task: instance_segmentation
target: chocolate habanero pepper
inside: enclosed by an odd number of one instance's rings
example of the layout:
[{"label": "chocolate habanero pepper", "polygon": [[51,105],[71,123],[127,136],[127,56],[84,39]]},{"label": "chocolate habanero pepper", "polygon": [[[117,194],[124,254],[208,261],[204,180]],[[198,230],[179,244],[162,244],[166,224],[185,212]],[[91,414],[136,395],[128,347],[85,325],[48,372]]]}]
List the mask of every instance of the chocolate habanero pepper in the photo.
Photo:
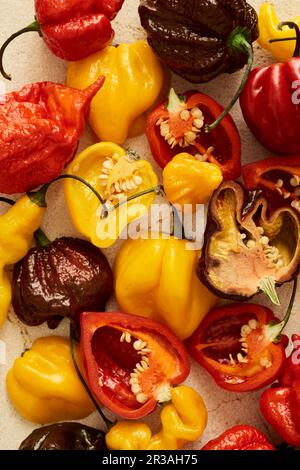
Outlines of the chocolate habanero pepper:
[{"label": "chocolate habanero pepper", "polygon": [[209,133],[205,132],[205,126],[210,125],[222,113],[223,109],[217,102],[207,95],[196,92],[187,92],[182,95],[178,95],[171,88],[168,100],[156,107],[148,116],[146,133],[153,156],[159,165],[163,168],[171,161],[174,156],[183,151],[196,156],[201,160],[211,162],[219,166],[225,179],[234,179],[240,176],[241,168],[241,143],[239,134],[235,124],[230,115],[226,115],[215,129]]},{"label": "chocolate habanero pepper", "polygon": [[65,87],[61,85],[49,82],[35,83],[25,86],[18,92],[12,92],[2,96],[0,103],[0,193],[9,194],[26,192],[51,181],[57,177],[73,157],[77,149],[79,139],[84,129],[85,121],[88,114],[91,100],[104,83],[104,78],[102,77],[88,88],[82,91]]},{"label": "chocolate habanero pepper", "polygon": [[157,404],[170,400],[172,396],[172,390],[171,386],[183,382],[189,374],[190,367],[186,350],[178,338],[165,326],[151,320],[121,313],[85,313],[81,314],[81,348],[87,380],[91,391],[95,399],[117,415],[125,418],[134,419],[146,416],[156,408]]},{"label": "chocolate habanero pepper", "polygon": [[276,450],[273,446],[268,440],[263,433],[262,434],[259,430],[252,426],[246,425],[238,425],[229,429],[223,433],[218,437],[208,442],[201,450],[213,451],[218,450],[222,451],[227,450],[248,451],[252,450],[267,451]]},{"label": "chocolate habanero pepper", "polygon": [[31,24],[11,36],[3,45],[0,52],[0,71],[5,78],[10,79],[10,76],[3,70],[3,55],[6,48],[12,40],[21,35],[28,32],[38,32],[45,42],[47,46],[54,55],[65,60],[72,61],[79,60],[105,47],[112,41],[114,34],[110,21],[114,18],[122,6],[124,0],[39,0],[35,0],[35,21]]},{"label": "chocolate habanero pepper", "polygon": [[268,215],[269,203],[260,191],[252,192],[246,192],[241,184],[234,182],[223,182],[210,201],[203,253],[198,266],[198,274],[201,280],[218,296],[235,300],[246,300],[261,291],[268,295],[273,303],[280,304],[275,289],[276,284],[280,285],[290,280],[296,275],[300,260],[300,229],[298,213],[292,207],[282,207],[275,210],[271,216]]}]

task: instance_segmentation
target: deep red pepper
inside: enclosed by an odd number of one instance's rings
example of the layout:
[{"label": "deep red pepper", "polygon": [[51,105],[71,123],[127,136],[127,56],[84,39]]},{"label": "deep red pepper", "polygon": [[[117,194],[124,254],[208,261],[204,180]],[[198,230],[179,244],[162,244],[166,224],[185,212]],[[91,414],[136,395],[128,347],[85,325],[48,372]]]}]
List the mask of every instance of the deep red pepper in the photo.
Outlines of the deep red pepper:
[{"label": "deep red pepper", "polygon": [[300,32],[298,26],[293,23],[288,22],[280,24],[291,28],[295,28],[297,36],[297,44],[295,52],[296,56],[286,63],[278,63],[270,66],[254,69],[251,73],[244,89],[240,97],[240,104],[246,123],[259,142],[269,150],[278,154],[295,154],[300,152],[300,141],[299,137],[300,117],[300,112],[299,93],[297,90],[300,78],[300,60],[299,56],[300,36]]},{"label": "deep red pepper", "polygon": [[77,148],[79,138],[84,129],[85,121],[89,112],[90,103],[93,97],[103,85],[105,79],[102,77],[85,90],[77,90],[49,82],[34,83],[24,87],[18,92],[9,93],[3,96],[0,105],[0,192],[7,194],[27,192],[43,184],[48,183],[58,176],[66,165],[72,158]]},{"label": "deep red pepper", "polygon": [[82,313],[81,318],[81,347],[87,379],[92,392],[97,401],[119,416],[130,419],[136,419],[146,416],[154,410],[158,402],[170,400],[170,387],[184,381],[188,375],[190,367],[187,353],[182,343],[168,327],[148,319],[126,314],[108,312],[110,313]]},{"label": "deep red pepper", "polygon": [[264,435],[259,430],[252,426],[246,425],[238,425],[229,429],[223,433],[215,439],[208,442],[201,450],[236,450],[241,451],[256,450],[265,451],[272,450],[276,450],[273,446]]},{"label": "deep red pepper", "polygon": [[300,380],[300,335],[293,335],[292,337],[293,347],[293,351],[287,360],[282,374],[279,378],[279,382],[282,386],[286,386],[291,387],[294,381]]},{"label": "deep red pepper", "polygon": [[10,76],[4,72],[2,62],[4,52],[8,44],[17,37],[26,32],[36,31],[42,36],[47,46],[53,54],[65,60],[72,61],[79,60],[105,47],[112,41],[114,34],[110,21],[114,18],[122,6],[125,0],[35,0],[35,16],[36,20],[30,25],[11,36],[3,45],[0,52],[1,73],[5,78],[10,79]]},{"label": "deep red pepper", "polygon": [[[239,134],[236,126],[230,115],[225,116],[216,128],[209,133],[205,132],[205,126],[213,122],[221,114],[223,110],[222,106],[209,96],[196,92],[189,91],[178,97],[172,89],[169,98],[169,99],[156,107],[152,113],[148,116],[146,132],[150,147],[154,158],[163,169],[177,153],[183,152],[187,152],[193,155],[197,154],[204,155],[206,159],[210,162],[216,163],[221,168],[224,179],[234,179],[240,176],[241,170],[241,143]],[[197,107],[203,114],[203,127],[198,129],[194,126],[195,119],[192,114]],[[198,137],[192,142],[181,143],[187,133],[196,133]],[[163,122],[169,126],[169,131],[165,137],[162,136],[164,126]],[[187,121],[181,118],[182,111],[190,111]],[[177,143],[176,146],[167,142],[174,137]]]}]

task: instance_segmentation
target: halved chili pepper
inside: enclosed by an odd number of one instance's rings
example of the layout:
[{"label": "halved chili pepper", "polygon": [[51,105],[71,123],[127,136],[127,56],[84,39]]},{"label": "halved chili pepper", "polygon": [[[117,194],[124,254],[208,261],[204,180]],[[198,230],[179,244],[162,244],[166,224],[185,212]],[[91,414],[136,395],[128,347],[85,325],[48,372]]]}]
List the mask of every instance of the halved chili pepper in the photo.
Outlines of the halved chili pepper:
[{"label": "halved chili pepper", "polygon": [[159,105],[148,117],[146,133],[153,156],[159,165],[164,168],[169,161],[183,149],[190,154],[198,156],[200,160],[206,160],[220,166],[224,179],[234,179],[240,176],[241,170],[241,140],[236,126],[230,115],[225,116],[217,127],[209,133],[205,132],[205,126],[211,124],[223,111],[222,106],[209,96],[196,92],[190,91],[178,96],[172,88],[168,100]]},{"label": "halved chili pepper", "polygon": [[296,292],[296,282],[294,282],[293,291],[286,315],[283,321],[279,323],[272,311],[265,307],[255,304],[235,304],[223,306],[212,310],[204,319],[195,333],[187,341],[187,347],[194,359],[208,371],[221,388],[235,392],[246,392],[260,389],[274,382],[279,376],[283,369],[286,359],[285,351],[286,341],[280,335],[290,316]]},{"label": "halved chili pepper", "polygon": [[108,312],[110,313],[82,313],[81,318],[81,347],[85,369],[90,388],[94,397],[111,411],[124,418],[135,419],[146,416],[155,409],[157,403],[171,400],[171,386],[183,382],[189,374],[190,366],[186,350],[180,340],[165,326],[151,320],[132,315]]},{"label": "halved chili pepper", "polygon": [[227,430],[218,437],[208,442],[201,450],[239,450],[237,451],[262,450],[264,451],[269,450],[276,450],[273,446],[268,440],[263,433],[262,434],[259,430],[252,426],[246,425],[237,425]]},{"label": "halved chili pepper", "polygon": [[242,175],[246,188],[249,190],[260,188],[266,192],[268,199],[274,208],[284,203],[290,205],[300,213],[300,154],[286,157],[274,157],[246,165],[242,167]]}]

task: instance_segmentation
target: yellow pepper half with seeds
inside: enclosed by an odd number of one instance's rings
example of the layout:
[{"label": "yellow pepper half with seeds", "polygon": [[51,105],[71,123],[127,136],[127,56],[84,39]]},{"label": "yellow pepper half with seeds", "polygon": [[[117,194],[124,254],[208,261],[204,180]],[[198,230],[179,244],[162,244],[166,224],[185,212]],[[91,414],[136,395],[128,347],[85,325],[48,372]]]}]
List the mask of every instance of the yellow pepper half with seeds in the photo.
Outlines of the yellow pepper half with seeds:
[{"label": "yellow pepper half with seeds", "polygon": [[129,239],[125,241],[117,255],[114,268],[116,300],[124,313],[131,313],[167,324],[177,335],[182,340],[192,335],[204,317],[217,302],[217,298],[201,283],[196,274],[196,265],[201,253],[195,250],[188,250],[186,246],[187,241],[171,237],[167,240],[160,234],[148,234],[146,239],[140,238],[135,240]]},{"label": "yellow pepper half with seeds", "polygon": [[69,64],[67,76],[67,85],[79,89],[84,89],[93,83],[102,75],[106,78],[104,85],[91,102],[91,108],[89,121],[94,131],[101,141],[111,141],[121,145],[128,138],[143,132],[145,124],[143,114],[153,106],[159,97],[164,83],[164,72],[161,64],[146,41],[138,41],[131,44],[121,44],[117,46],[110,46],[80,61]]},{"label": "yellow pepper half with seeds", "polygon": [[[64,182],[66,202],[74,224],[81,234],[90,239],[95,246],[102,248],[107,248],[115,242],[126,225],[145,214],[155,197],[155,192],[158,188],[158,179],[149,162],[141,159],[133,152],[125,150],[113,143],[102,142],[89,147],[74,159],[67,169],[68,174],[79,176],[92,185],[102,197],[105,203],[105,207],[101,204],[95,195],[80,182],[69,179]],[[134,197],[145,191],[147,193],[125,203],[127,198]],[[121,205],[115,208],[114,207],[121,203]],[[105,214],[106,208],[108,212]]]},{"label": "yellow pepper half with seeds", "polygon": [[161,413],[161,430],[156,434],[152,436],[150,428],[145,424],[125,421],[119,422],[109,430],[106,436],[106,443],[108,448],[112,450],[178,450],[183,448],[189,442],[193,442],[199,440],[205,430],[207,422],[207,410],[204,402],[201,396],[192,388],[185,386],[179,386],[172,389],[172,401],[164,406]]},{"label": "yellow pepper half with seeds", "polygon": [[[10,400],[20,415],[31,422],[43,424],[71,419],[81,419],[86,417],[94,411],[94,406],[78,376],[72,361],[69,339],[53,336],[40,338],[35,340],[30,350],[26,351],[21,358],[16,359],[7,376],[7,389]],[[78,345],[75,345],[75,355],[79,366],[82,371],[82,367]]]},{"label": "yellow pepper half with seeds", "polygon": [[[277,16],[275,8],[273,4],[265,1],[261,6],[259,14],[259,27],[260,35],[258,41],[261,47],[269,51],[278,61],[283,62],[287,61],[292,58],[295,50],[295,40],[287,41],[283,40],[287,38],[295,37],[295,35],[291,29],[285,26],[284,26],[281,32],[278,28],[280,21]],[[300,28],[300,16],[288,20],[297,24]],[[270,39],[283,39],[282,42],[269,43]]]}]

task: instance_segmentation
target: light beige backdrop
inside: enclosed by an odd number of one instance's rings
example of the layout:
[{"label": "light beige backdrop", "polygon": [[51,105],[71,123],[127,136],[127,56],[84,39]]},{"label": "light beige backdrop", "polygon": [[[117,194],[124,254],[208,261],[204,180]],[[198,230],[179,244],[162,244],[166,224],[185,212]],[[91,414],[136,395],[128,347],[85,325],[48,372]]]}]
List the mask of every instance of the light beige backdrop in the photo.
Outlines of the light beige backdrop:
[{"label": "light beige backdrop", "polygon": [[[206,402],[209,412],[209,417],[207,429],[200,443],[196,443],[193,448],[198,449],[210,439],[217,436],[229,427],[241,423],[255,425],[268,436],[274,436],[260,415],[258,403],[260,392],[249,394],[237,394],[225,392],[218,388],[208,374],[194,363],[188,383],[200,391]],[[52,334],[68,335],[68,322],[64,321],[58,329],[52,332],[46,327],[28,328],[18,321],[12,310],[8,319],[0,334],[0,338],[7,343],[7,366],[0,366],[0,450],[17,449],[22,440],[37,426],[23,420],[12,408],[6,394],[5,377],[15,358],[31,345],[35,338]],[[66,64],[53,56],[36,33],[30,33],[16,40],[7,50],[5,57],[5,65],[7,70],[12,73],[13,80],[11,83],[5,82],[8,91],[18,89],[23,85],[31,82],[47,80],[64,83]],[[0,0],[0,44],[12,33],[33,21],[33,0]],[[51,191],[49,199],[49,207],[43,227],[50,239],[64,235],[76,235],[65,208],[61,187],[57,185]],[[116,34],[115,43],[130,42],[144,37],[144,33],[140,26],[137,10],[139,0],[126,0],[123,9],[114,22]],[[233,111],[233,115],[240,131],[243,145],[243,163],[260,159],[269,154],[257,143],[245,125],[238,104]],[[199,86],[199,90],[207,93],[224,104],[228,102],[239,84],[240,72],[233,75],[223,75],[207,85]],[[274,2],[283,20],[300,13],[300,0],[275,0]],[[148,146],[144,137],[131,140],[129,145],[153,163]],[[287,333],[300,332],[298,307],[300,298],[298,294],[298,299]],[[256,65],[268,65],[272,59],[266,52],[260,50],[255,44]],[[279,291],[283,307],[276,310],[278,315],[282,315],[288,298],[290,286],[286,286]],[[173,76],[173,86],[179,91],[184,91],[195,86]],[[96,427],[102,426],[96,412],[83,422]],[[79,148],[84,148],[92,143],[91,134],[88,128]],[[120,247],[118,243],[112,248],[104,251],[112,263],[115,252]],[[158,423],[157,413],[147,419],[156,428]],[[256,8],[260,6],[261,0],[249,1]],[[107,308],[112,311],[117,307],[112,301]],[[255,301],[264,303],[262,296],[258,296]]]}]

